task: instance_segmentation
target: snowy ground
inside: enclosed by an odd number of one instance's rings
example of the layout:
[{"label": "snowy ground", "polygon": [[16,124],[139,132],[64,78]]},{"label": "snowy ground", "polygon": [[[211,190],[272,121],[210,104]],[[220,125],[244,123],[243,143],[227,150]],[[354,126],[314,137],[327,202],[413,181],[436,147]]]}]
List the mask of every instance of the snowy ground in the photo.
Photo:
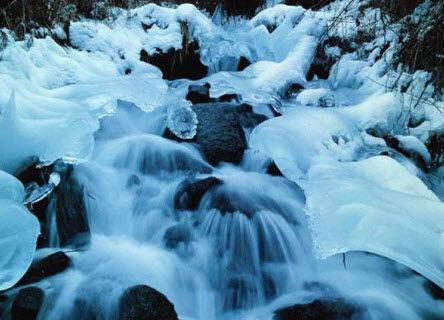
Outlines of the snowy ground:
[{"label": "snowy ground", "polygon": [[[219,25],[191,5],[185,4],[173,9],[149,5],[129,11],[116,11],[114,18],[104,22],[84,21],[72,23],[69,37],[74,48],[63,48],[50,38],[11,43],[0,52],[0,206],[3,217],[0,227],[1,256],[0,261],[0,290],[12,286],[27,269],[34,255],[34,245],[37,234],[37,222],[21,204],[24,195],[23,186],[11,175],[17,175],[30,160],[37,158],[46,165],[60,158],[70,163],[91,165],[107,162],[103,155],[132,142],[126,139],[108,146],[97,144],[93,135],[99,128],[99,120],[115,112],[118,100],[131,102],[160,121],[169,105],[182,105],[189,80],[164,81],[160,69],[139,60],[141,48],[151,54],[158,49],[180,48],[182,43],[181,22],[188,22],[190,34],[200,45],[202,62],[210,67],[212,74],[196,83],[210,82],[212,96],[217,97],[227,93],[239,93],[245,102],[255,105],[271,103],[292,83],[305,87],[300,93],[280,101],[282,116],[268,120],[255,128],[247,140],[252,152],[273,159],[286,178],[300,186],[305,196],[304,211],[308,219],[315,257],[322,259],[322,270],[328,270],[339,254],[354,251],[366,251],[394,260],[444,288],[444,207],[439,172],[433,181],[412,161],[399,153],[391,158],[380,153],[389,150],[384,140],[367,134],[369,128],[397,135],[405,149],[420,153],[426,162],[431,160],[424,143],[431,133],[444,131],[443,101],[434,101],[428,94],[413,111],[410,107],[422,92],[427,74],[421,72],[411,75],[410,95],[386,90],[398,75],[388,67],[397,40],[394,33],[385,39],[380,37],[351,53],[341,54],[339,48],[332,47],[331,52],[340,56],[327,80],[306,79],[317,45],[326,32],[326,27],[345,3],[338,1],[322,12],[307,11],[301,7],[278,5],[264,10],[249,21],[238,19]],[[152,281],[160,271],[163,279],[157,285],[167,290],[183,319],[217,319],[217,312],[211,306],[192,311],[183,300],[186,292],[173,292],[178,281],[197,287],[200,295],[211,292],[205,279],[196,279],[188,262],[151,244],[144,248],[122,241],[117,248],[99,235],[89,254],[85,253],[67,286],[74,291],[76,275],[81,280],[98,278],[101,272],[112,272],[112,264],[93,270],[93,274],[85,276],[91,257],[96,251],[105,251],[111,261],[131,249],[142,265],[149,265],[149,260],[155,261],[143,279]],[[399,297],[410,293],[392,294],[397,290],[409,289],[410,285],[402,284],[396,289],[390,276],[370,275],[366,269],[367,279],[355,278],[368,283],[377,278],[368,288],[380,281],[390,282],[382,291],[380,300],[392,305],[389,309],[395,319],[421,319],[424,311],[444,315],[444,304],[418,293],[422,306]],[[247,319],[269,319],[272,308],[291,303],[291,294],[242,315]],[[348,39],[355,35],[353,7],[349,17],[328,32]],[[242,56],[254,62],[243,71],[234,71],[229,61],[237,61]],[[424,120],[420,126],[408,129],[407,124],[409,116]],[[156,137],[144,137],[144,141],[156,148],[160,144]],[[196,150],[185,150],[191,157],[200,158]],[[219,175],[231,177],[230,170],[220,169]],[[136,133],[143,124],[130,123]],[[362,19],[370,18],[374,13],[369,9]],[[381,56],[381,47],[386,43],[390,46]],[[344,283],[345,291],[351,292],[354,287]],[[379,261],[375,268],[383,271],[385,266]],[[366,297],[377,295],[363,290],[362,295]],[[172,143],[161,148],[180,148]],[[142,23],[153,26],[145,32]],[[275,30],[270,34],[266,26],[274,26]],[[156,128],[150,128],[150,134],[158,134]],[[129,76],[124,73],[128,67],[133,71]],[[182,272],[182,278],[177,280],[177,272]],[[62,314],[52,314],[55,320]],[[321,277],[332,278],[324,272]],[[124,265],[123,270],[134,266]],[[197,295],[194,299],[206,299]]]}]

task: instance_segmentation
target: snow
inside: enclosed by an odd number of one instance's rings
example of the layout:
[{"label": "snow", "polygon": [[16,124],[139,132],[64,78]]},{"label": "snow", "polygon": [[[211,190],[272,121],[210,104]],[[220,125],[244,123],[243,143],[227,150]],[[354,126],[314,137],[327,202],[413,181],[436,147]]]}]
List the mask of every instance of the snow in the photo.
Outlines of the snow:
[{"label": "snow", "polygon": [[0,291],[8,289],[20,280],[29,267],[34,257],[37,238],[40,232],[40,226],[37,218],[30,213],[22,204],[24,196],[24,189],[22,183],[4,171],[0,171],[0,206],[1,210],[0,215],[1,222],[0,227]]}]

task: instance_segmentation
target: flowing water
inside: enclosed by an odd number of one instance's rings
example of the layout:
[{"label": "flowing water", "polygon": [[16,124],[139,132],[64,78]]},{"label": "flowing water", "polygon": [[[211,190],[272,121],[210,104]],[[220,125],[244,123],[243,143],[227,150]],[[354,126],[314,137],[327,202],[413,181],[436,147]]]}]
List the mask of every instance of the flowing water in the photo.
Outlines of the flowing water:
[{"label": "flowing water", "polygon": [[[174,305],[180,319],[272,319],[274,310],[281,307],[330,296],[342,296],[349,303],[359,305],[364,311],[360,318],[377,319],[420,319],[427,315],[431,320],[439,318],[429,306],[433,306],[433,300],[422,288],[423,279],[395,263],[376,256],[363,253],[354,253],[325,260],[316,260],[312,255],[310,230],[304,214],[305,195],[298,186],[282,177],[266,174],[266,161],[248,151],[240,166],[226,164],[215,168],[209,165],[192,145],[182,144],[162,138],[162,112],[157,111],[143,118],[117,113],[111,125],[104,122],[101,131],[97,134],[95,154],[90,161],[76,168],[76,176],[85,188],[84,196],[92,236],[90,247],[70,253],[75,264],[69,271],[42,282],[48,293],[44,308],[40,315],[41,319],[115,319],[119,297],[126,288],[140,284],[148,284],[166,295]],[[176,210],[174,204],[176,189],[187,178],[204,178],[210,176],[220,178],[224,183],[209,190],[203,197],[196,212]]]}]

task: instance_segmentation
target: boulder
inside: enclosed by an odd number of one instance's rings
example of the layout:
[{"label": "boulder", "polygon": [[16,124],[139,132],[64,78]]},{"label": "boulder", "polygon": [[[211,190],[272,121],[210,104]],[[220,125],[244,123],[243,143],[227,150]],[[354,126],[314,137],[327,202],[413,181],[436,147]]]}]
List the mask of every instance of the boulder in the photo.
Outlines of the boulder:
[{"label": "boulder", "polygon": [[246,69],[247,67],[251,65],[251,64],[250,60],[243,56],[241,56],[238,63],[237,71],[242,71]]},{"label": "boulder", "polygon": [[[27,190],[31,187],[42,187],[48,184],[49,180],[49,177],[53,170],[52,166],[44,167],[38,167],[36,163],[34,163],[22,171],[17,177],[23,184]],[[49,231],[46,211],[51,201],[51,195],[31,205],[28,205],[28,209],[37,217],[40,223],[41,227],[41,233],[38,238],[37,244],[37,248],[41,248],[49,245]]]},{"label": "boulder", "polygon": [[354,306],[338,298],[321,298],[323,299],[318,299],[306,304],[296,304],[292,306],[280,309],[275,312],[274,320],[346,320],[352,319],[361,312]]},{"label": "boulder", "polygon": [[179,320],[173,304],[160,292],[146,285],[139,285],[127,289],[122,295],[119,301],[118,319],[123,320]]},{"label": "boulder", "polygon": [[188,88],[188,92],[186,98],[188,100],[192,103],[195,104],[213,102],[216,100],[210,97],[210,88],[211,88],[210,84],[207,83],[203,85],[190,85]]},{"label": "boulder", "polygon": [[71,165],[66,165],[60,164],[56,170],[60,173],[61,181],[56,189],[57,203],[56,215],[58,235],[61,246],[74,245],[82,245],[88,242],[90,234],[85,202],[84,201],[84,187],[79,183],[74,174],[74,167]]},{"label": "boulder", "polygon": [[206,192],[211,189],[222,184],[224,182],[219,179],[215,177],[210,177],[203,179],[190,179],[186,180],[179,185],[177,189],[174,201],[174,205],[176,209],[185,210],[195,210],[198,208],[200,201]]},{"label": "boulder", "polygon": [[22,278],[18,283],[18,285],[23,285],[38,282],[45,278],[62,272],[66,270],[71,264],[71,260],[64,252],[60,251],[48,256],[40,260],[33,262],[28,270]]},{"label": "boulder", "polygon": [[428,150],[431,156],[431,159],[432,165],[438,167],[444,164],[444,133],[436,133],[432,135],[431,135],[428,140],[426,144]]},{"label": "boulder", "polygon": [[42,289],[35,287],[26,287],[28,288],[21,289],[15,298],[12,304],[11,309],[11,320],[33,320],[37,319],[38,314],[42,306],[44,299],[45,295]]},{"label": "boulder", "polygon": [[168,228],[165,232],[163,239],[166,247],[171,249],[175,249],[177,247],[181,244],[183,244],[187,245],[192,239],[192,235],[190,227],[186,224],[185,223],[181,223],[176,225],[175,225]]}]

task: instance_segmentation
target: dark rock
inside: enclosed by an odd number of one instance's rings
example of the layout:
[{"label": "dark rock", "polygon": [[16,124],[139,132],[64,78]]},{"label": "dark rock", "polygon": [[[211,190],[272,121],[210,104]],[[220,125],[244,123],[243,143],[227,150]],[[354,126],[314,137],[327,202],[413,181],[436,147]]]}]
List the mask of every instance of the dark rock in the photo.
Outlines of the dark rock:
[{"label": "dark rock", "polygon": [[311,81],[316,76],[321,79],[328,79],[329,75],[330,75],[330,71],[335,62],[335,60],[327,56],[324,48],[320,45],[316,50],[314,59],[307,74],[307,80]]},{"label": "dark rock", "polygon": [[275,311],[274,320],[345,320],[352,319],[359,314],[359,310],[355,307],[345,302],[341,299],[319,299],[307,304],[296,304],[292,306]]},{"label": "dark rock", "polygon": [[62,272],[66,270],[71,264],[71,259],[63,252],[59,251],[44,258],[40,260],[33,262],[28,270],[22,278],[18,283],[18,285],[23,285],[38,282],[45,278]]},{"label": "dark rock", "polygon": [[242,127],[248,129],[252,129],[255,127],[268,119],[265,115],[259,114],[253,112],[253,107],[250,105],[243,103],[237,109],[237,111],[239,115],[239,119]]},{"label": "dark rock", "polygon": [[236,94],[225,94],[221,96],[217,99],[217,101],[222,102],[230,102],[234,101],[238,102],[242,100],[242,97],[240,95]]},{"label": "dark rock", "polygon": [[154,289],[146,285],[140,285],[138,286],[132,287],[126,290],[121,297],[119,303],[119,314],[118,319],[123,320],[179,320],[173,304],[161,293]]},{"label": "dark rock", "polygon": [[188,89],[188,92],[186,98],[188,100],[194,104],[213,102],[216,100],[210,97],[210,86],[209,84],[207,85],[190,85]]},{"label": "dark rock", "polygon": [[325,0],[321,1],[317,0],[286,0],[284,4],[297,6],[299,5],[305,8],[306,9],[318,10],[319,9],[333,1],[334,0]]},{"label": "dark rock", "polygon": [[[246,104],[239,105],[224,103],[208,103],[204,104],[196,104],[191,107],[196,114],[198,119],[197,134],[192,140],[185,141],[197,144],[200,148],[207,161],[212,165],[216,165],[223,161],[237,164],[241,161],[247,145],[244,129],[251,129],[268,118],[263,115],[257,114],[252,111],[252,107]],[[163,133],[165,138],[177,141],[183,141],[168,130]]]},{"label": "dark rock", "polygon": [[158,51],[152,55],[149,55],[145,49],[142,49],[140,53],[140,60],[147,63],[157,66],[163,72],[163,78],[169,80],[182,79],[184,78],[193,80],[197,80],[205,77],[208,72],[208,67],[201,62],[199,52],[200,50],[198,42],[189,38],[188,26],[186,23],[182,23],[181,27],[183,36],[182,47],[180,50],[170,49],[166,52]]},{"label": "dark rock", "polygon": [[66,165],[60,164],[57,169],[61,178],[61,183],[56,187],[57,205],[56,215],[58,235],[61,246],[72,245],[82,245],[89,241],[90,232],[87,217],[86,206],[84,200],[84,187],[79,183],[74,174],[74,167],[71,165]]},{"label": "dark rock", "polygon": [[287,87],[284,91],[282,95],[284,98],[288,98],[304,89],[305,88],[301,85],[297,83],[292,83],[287,86]]},{"label": "dark rock", "polygon": [[426,144],[426,146],[431,156],[431,159],[432,165],[438,167],[444,164],[444,134],[442,133],[437,133],[432,135],[431,135]]},{"label": "dark rock", "polygon": [[246,57],[242,56],[241,56],[239,60],[238,67],[237,66],[237,71],[242,71],[246,69],[247,67],[251,65],[251,63]]},{"label": "dark rock", "polygon": [[131,187],[140,185],[141,182],[139,177],[137,175],[133,174],[128,178],[126,186],[126,188],[131,188]]},{"label": "dark rock", "polygon": [[192,234],[190,229],[188,225],[183,223],[169,227],[167,230],[166,229],[163,239],[166,247],[172,249],[176,248],[178,246],[182,243],[186,245],[192,240]]},{"label": "dark rock", "polygon": [[[46,185],[49,181],[49,177],[53,170],[52,166],[38,168],[36,164],[32,164],[20,173],[17,177],[23,184],[25,186],[30,186],[31,184],[35,184],[39,187]],[[29,207],[30,211],[39,219],[40,223],[46,223],[46,210],[49,204],[49,198],[45,198],[40,201],[32,205],[32,207]]]},{"label": "dark rock", "polygon": [[244,132],[240,122],[238,113],[236,112],[236,108],[231,105],[219,104],[202,104],[193,106],[193,109],[196,113],[199,121],[195,141],[200,147],[205,157],[211,165],[216,165],[222,161],[238,164],[242,159],[244,152],[247,147],[247,144]]},{"label": "dark rock", "polygon": [[426,170],[428,166],[426,159],[418,152],[414,150],[409,150],[405,149],[401,142],[400,142],[398,138],[392,135],[388,134],[383,137],[387,145],[388,146],[393,149],[397,151],[406,157],[410,159],[419,167],[424,170]]},{"label": "dark rock", "polygon": [[45,295],[42,289],[35,287],[26,287],[28,288],[21,289],[15,298],[12,304],[11,311],[11,320],[33,320],[37,319],[37,317],[43,303]]},{"label": "dark rock", "polygon": [[204,179],[194,179],[186,180],[179,185],[176,192],[174,203],[176,209],[187,210],[196,210],[204,194],[209,190],[224,183],[216,177],[209,177]]},{"label": "dark rock", "polygon": [[283,176],[282,172],[280,170],[277,166],[274,161],[271,161],[271,163],[269,165],[266,173],[273,176]]},{"label": "dark rock", "polygon": [[237,0],[222,0],[220,1],[222,8],[226,11],[229,16],[234,16],[238,15],[242,16],[251,17],[255,14],[256,10],[264,4],[264,0],[245,0],[241,1]]},{"label": "dark rock", "polygon": [[430,294],[431,294],[434,299],[443,300],[444,300],[444,289],[440,287],[431,281],[430,280],[426,280],[425,285],[425,287]]}]

